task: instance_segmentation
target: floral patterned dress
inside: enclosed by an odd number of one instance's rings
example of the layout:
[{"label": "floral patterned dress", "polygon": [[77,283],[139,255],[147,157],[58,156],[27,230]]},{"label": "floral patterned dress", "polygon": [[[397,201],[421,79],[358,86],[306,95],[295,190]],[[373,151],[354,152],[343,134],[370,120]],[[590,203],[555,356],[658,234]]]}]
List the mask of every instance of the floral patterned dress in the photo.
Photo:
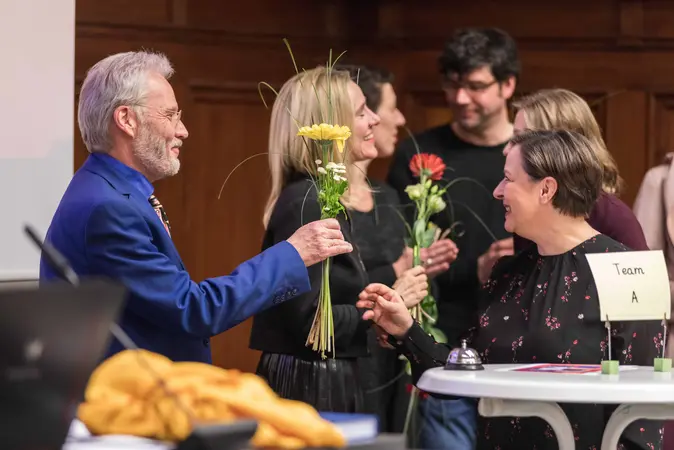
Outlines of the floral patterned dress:
[{"label": "floral patterned dress", "polygon": [[[470,345],[480,353],[485,364],[528,363],[555,363],[598,364],[607,357],[607,330],[600,318],[596,287],[585,254],[626,251],[624,246],[601,234],[560,255],[540,256],[534,244],[513,257],[503,259],[495,266],[491,279],[484,287],[484,303],[479,309],[477,324],[471,331]],[[541,418],[481,418],[478,433],[478,449],[508,450],[557,449],[557,440],[550,426]],[[662,330],[660,322],[612,322],[612,359],[618,359],[622,365],[652,365],[661,348]],[[599,449],[605,424],[616,405],[560,404],[568,416],[576,438],[576,450]],[[436,343],[415,325],[405,339],[394,344],[411,360],[415,382],[425,370],[445,363],[450,348]],[[662,438],[661,422],[640,421],[632,424],[622,436],[621,449],[660,449]]]}]

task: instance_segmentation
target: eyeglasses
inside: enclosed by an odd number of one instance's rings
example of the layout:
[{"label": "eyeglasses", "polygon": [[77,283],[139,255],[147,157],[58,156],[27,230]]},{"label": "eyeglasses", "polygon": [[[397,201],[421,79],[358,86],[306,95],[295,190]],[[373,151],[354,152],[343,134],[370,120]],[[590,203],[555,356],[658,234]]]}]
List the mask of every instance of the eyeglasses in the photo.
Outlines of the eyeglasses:
[{"label": "eyeglasses", "polygon": [[469,95],[473,95],[481,93],[487,90],[487,89],[495,84],[500,83],[496,79],[486,83],[482,82],[472,81],[462,82],[455,80],[448,79],[444,79],[442,83],[442,89],[449,93],[456,93],[460,89],[464,89]]},{"label": "eyeglasses", "polygon": [[136,106],[142,107],[155,110],[163,117],[170,121],[173,126],[175,126],[181,121],[182,117],[182,110],[164,109],[158,107],[141,104],[137,104]]}]

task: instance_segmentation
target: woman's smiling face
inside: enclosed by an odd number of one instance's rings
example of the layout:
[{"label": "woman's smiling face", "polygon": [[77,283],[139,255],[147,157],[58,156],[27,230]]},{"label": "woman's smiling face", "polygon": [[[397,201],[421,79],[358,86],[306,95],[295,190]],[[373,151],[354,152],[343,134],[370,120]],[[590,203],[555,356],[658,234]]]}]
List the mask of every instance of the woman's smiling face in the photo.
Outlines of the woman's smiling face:
[{"label": "woman's smiling face", "polygon": [[377,156],[377,150],[375,146],[375,142],[373,130],[380,122],[380,118],[372,111],[367,107],[365,97],[361,89],[355,82],[351,81],[348,86],[348,91],[352,104],[355,115],[353,122],[352,134],[349,139],[350,143],[350,160],[353,162],[369,160],[374,160]]}]

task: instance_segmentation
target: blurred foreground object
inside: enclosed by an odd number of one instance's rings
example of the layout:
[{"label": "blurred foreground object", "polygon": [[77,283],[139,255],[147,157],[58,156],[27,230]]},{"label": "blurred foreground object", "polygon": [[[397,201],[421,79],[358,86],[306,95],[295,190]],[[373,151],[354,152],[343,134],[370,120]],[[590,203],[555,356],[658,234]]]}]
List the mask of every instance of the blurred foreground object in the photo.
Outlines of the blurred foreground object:
[{"label": "blurred foreground object", "polygon": [[258,428],[251,442],[254,447],[294,448],[315,447],[343,447],[347,444],[344,436],[333,424],[321,418],[316,410],[308,404],[279,398],[259,376],[233,370],[226,370],[203,363],[189,362],[175,363],[161,355],[143,350],[126,350],[104,361],[94,372],[86,389],[85,400],[79,407],[78,416],[93,435],[124,434],[168,441],[181,441],[189,435],[195,425],[202,425],[252,419],[258,421]]}]

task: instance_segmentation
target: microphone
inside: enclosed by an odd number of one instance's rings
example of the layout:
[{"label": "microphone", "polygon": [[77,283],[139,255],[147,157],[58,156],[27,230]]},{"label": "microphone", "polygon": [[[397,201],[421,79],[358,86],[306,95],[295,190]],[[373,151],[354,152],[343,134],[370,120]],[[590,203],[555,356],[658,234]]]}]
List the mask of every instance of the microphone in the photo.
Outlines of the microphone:
[{"label": "microphone", "polygon": [[59,276],[74,286],[79,286],[79,278],[70,265],[64,256],[49,243],[40,238],[34,228],[29,225],[24,225],[24,231],[37,247],[41,250],[42,254],[46,259],[51,267],[56,271]]},{"label": "microphone", "polygon": [[[36,246],[40,249],[43,255],[52,269],[63,279],[75,287],[79,286],[80,282],[78,276],[64,256],[54,247],[49,243],[39,237],[37,231],[31,226],[27,224],[23,227],[25,232]],[[109,328],[112,335],[127,349],[132,349],[137,350],[138,346],[118,324],[113,322]]]}]

